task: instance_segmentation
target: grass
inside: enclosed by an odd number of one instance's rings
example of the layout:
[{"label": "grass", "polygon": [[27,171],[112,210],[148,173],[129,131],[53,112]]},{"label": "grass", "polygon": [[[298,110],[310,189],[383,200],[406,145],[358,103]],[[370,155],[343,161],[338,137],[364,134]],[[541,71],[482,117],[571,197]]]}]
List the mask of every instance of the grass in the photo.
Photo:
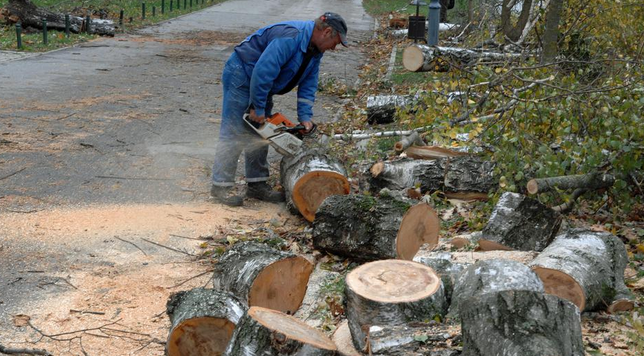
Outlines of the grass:
[{"label": "grass", "polygon": [[[371,15],[380,15],[392,12],[396,12],[400,13],[405,14],[415,15],[416,11],[416,5],[410,5],[411,1],[407,0],[363,0],[363,6],[367,12]],[[420,6],[419,14],[423,14],[426,15],[427,11],[427,5],[423,6]],[[429,0],[420,0],[426,3],[429,3]]]},{"label": "grass", "polygon": [[[90,13],[93,18],[106,17],[118,25],[120,12],[124,11],[124,22],[122,28],[116,30],[122,32],[153,24],[199,10],[208,6],[223,2],[226,0],[192,0],[192,7],[190,6],[191,0],[179,0],[181,8],[177,9],[177,0],[172,0],[173,9],[170,13],[170,0],[165,0],[165,12],[161,15],[162,0],[145,1],[146,5],[146,19],[142,19],[142,0],[87,0],[80,2],[75,2],[67,0],[31,0],[37,6],[54,12],[69,13],[75,16],[85,16]],[[97,35],[87,34],[71,34],[67,38],[63,32],[48,29],[48,44],[44,45],[42,33],[39,29],[24,29],[22,36],[23,51],[30,52],[41,52],[63,47],[68,47],[77,43],[84,42],[98,37]],[[0,50],[17,50],[17,37],[14,26],[0,27]],[[9,0],[0,0],[0,7],[4,6]],[[153,7],[156,7],[156,14],[152,17]]]}]

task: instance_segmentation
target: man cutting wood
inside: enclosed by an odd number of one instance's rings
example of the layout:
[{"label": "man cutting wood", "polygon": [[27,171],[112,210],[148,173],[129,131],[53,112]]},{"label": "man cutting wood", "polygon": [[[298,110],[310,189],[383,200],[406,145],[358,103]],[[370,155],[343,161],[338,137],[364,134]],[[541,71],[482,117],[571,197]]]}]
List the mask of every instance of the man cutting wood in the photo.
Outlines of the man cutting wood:
[{"label": "man cutting wood", "polygon": [[269,172],[267,159],[268,147],[265,141],[258,142],[256,134],[249,129],[243,118],[246,112],[252,121],[263,123],[272,113],[273,95],[283,95],[297,87],[297,110],[298,120],[308,131],[313,127],[312,110],[317,90],[320,60],[326,50],[334,50],[339,43],[346,47],[347,26],[343,18],[335,13],[327,12],[313,21],[291,21],[274,24],[263,28],[248,37],[236,47],[226,63],[222,74],[223,94],[222,120],[217,151],[213,167],[211,195],[215,201],[231,206],[243,206],[243,197],[232,193],[239,154],[245,150],[245,172],[248,185],[246,197],[272,202],[280,202],[285,200],[283,194],[273,190],[267,183]]}]

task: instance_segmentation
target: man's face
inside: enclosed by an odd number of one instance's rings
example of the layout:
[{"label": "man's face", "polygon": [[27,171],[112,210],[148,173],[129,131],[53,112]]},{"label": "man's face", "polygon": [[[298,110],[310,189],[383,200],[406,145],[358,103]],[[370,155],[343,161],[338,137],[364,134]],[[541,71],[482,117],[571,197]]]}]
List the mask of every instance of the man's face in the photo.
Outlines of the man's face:
[{"label": "man's face", "polygon": [[323,35],[321,40],[318,44],[318,50],[323,53],[327,50],[335,50],[336,46],[341,43],[340,35],[337,33],[334,34],[333,28],[328,27],[323,30]]}]

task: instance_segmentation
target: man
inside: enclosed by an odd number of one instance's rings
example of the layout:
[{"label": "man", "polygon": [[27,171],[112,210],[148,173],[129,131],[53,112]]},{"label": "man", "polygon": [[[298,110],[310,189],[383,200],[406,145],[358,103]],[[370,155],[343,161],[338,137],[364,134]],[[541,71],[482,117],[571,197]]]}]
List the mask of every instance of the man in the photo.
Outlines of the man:
[{"label": "man", "polygon": [[309,131],[312,127],[312,109],[317,89],[320,60],[326,50],[334,50],[338,44],[346,45],[347,26],[342,17],[334,13],[328,12],[313,21],[292,21],[274,24],[261,29],[251,35],[238,45],[226,63],[222,74],[223,96],[222,120],[215,161],[213,167],[211,194],[215,201],[231,206],[243,206],[243,197],[231,194],[240,153],[245,150],[245,171],[248,184],[247,197],[273,202],[285,201],[283,194],[275,191],[267,184],[269,173],[267,158],[268,147],[265,141],[259,140],[259,136],[250,129],[242,118],[247,111],[251,120],[262,124],[272,113],[273,95],[282,95],[288,93],[297,85],[297,107],[298,121]]}]

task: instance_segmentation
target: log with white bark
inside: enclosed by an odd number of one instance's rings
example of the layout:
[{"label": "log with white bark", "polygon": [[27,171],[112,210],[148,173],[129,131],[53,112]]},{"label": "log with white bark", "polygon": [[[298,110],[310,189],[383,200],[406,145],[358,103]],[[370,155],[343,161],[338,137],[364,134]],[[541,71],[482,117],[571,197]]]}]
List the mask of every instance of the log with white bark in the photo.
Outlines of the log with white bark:
[{"label": "log with white bark", "polygon": [[227,356],[285,356],[289,355],[300,356],[331,356],[336,354],[337,346],[322,332],[309,326],[299,319],[272,309],[257,307],[251,307],[238,324],[226,352]]},{"label": "log with white bark", "polygon": [[397,110],[400,109],[404,110],[408,112],[413,112],[414,106],[418,101],[418,97],[413,96],[395,95],[380,95],[376,96],[368,96],[366,106],[367,114],[367,122],[372,125],[377,124],[385,124],[395,122],[395,115]]},{"label": "log with white bark", "polygon": [[227,348],[235,327],[246,311],[246,307],[233,295],[227,292],[201,288],[196,288],[189,291],[183,291],[172,295],[167,302],[167,313],[170,319],[171,327],[166,346],[166,354],[170,356],[191,355],[222,355]]},{"label": "log with white bark", "polygon": [[303,149],[303,150],[294,157],[284,157],[281,162],[280,170],[281,174],[281,183],[285,190],[287,204],[293,206],[309,221],[313,221],[317,210],[320,205],[328,196],[335,195],[350,194],[350,185],[346,175],[346,170],[340,162],[329,155],[323,149],[315,148]]},{"label": "log with white bark", "polygon": [[610,187],[614,184],[615,180],[614,176],[606,174],[594,173],[590,173],[588,174],[554,177],[533,179],[527,183],[527,190],[529,194],[536,194],[551,191],[555,189],[568,190],[580,188],[589,190],[593,190]]},{"label": "log with white bark", "polygon": [[585,356],[581,330],[580,312],[574,304],[568,301],[539,291],[525,290],[507,290],[474,296],[462,305],[460,314],[461,318],[463,345],[462,356],[485,356],[489,355],[508,356],[537,356],[552,355]]},{"label": "log with white bark", "polygon": [[543,251],[535,259],[530,265],[543,281],[547,293],[553,294],[570,301],[577,305],[581,311],[606,310],[612,312],[630,310],[634,307],[633,296],[624,283],[624,273],[628,260],[625,246],[620,239],[610,233],[593,231],[581,229],[574,229],[560,235]]},{"label": "log with white bark", "polygon": [[451,304],[454,287],[462,274],[471,264],[468,263],[452,262],[450,253],[441,253],[439,254],[435,254],[431,256],[418,256],[414,257],[414,261],[421,263],[431,268],[440,276],[444,289],[447,302]]},{"label": "log with white bark", "polygon": [[436,146],[412,146],[406,149],[405,152],[408,157],[416,159],[424,159],[429,160],[443,158],[463,156],[468,155],[468,153],[453,150],[442,147]]},{"label": "log with white bark", "polygon": [[431,268],[416,262],[400,260],[382,260],[365,264],[355,269],[347,275],[345,291],[347,300],[346,313],[354,345],[360,351],[369,352],[370,348],[369,333],[371,328],[378,326],[395,326],[417,321],[431,320],[437,315],[442,316],[446,312],[447,306],[440,278]]},{"label": "log with white bark", "polygon": [[273,309],[292,314],[299,308],[306,293],[308,280],[313,269],[313,265],[303,257],[273,249],[267,245],[253,242],[243,242],[235,245],[223,254],[214,267],[213,284],[215,289],[227,291],[232,293],[249,306],[259,306]]},{"label": "log with white bark", "polygon": [[499,249],[503,250],[542,251],[554,240],[562,221],[561,215],[537,201],[517,193],[507,192],[502,195],[494,209],[487,224],[484,228],[479,243],[481,249],[487,251]]},{"label": "log with white bark", "polygon": [[447,198],[451,198],[465,200],[487,200],[489,192],[497,187],[497,181],[493,175],[494,167],[494,163],[487,161],[483,161],[477,157],[472,155],[461,156],[442,159],[445,172],[444,185],[445,185],[444,192]]},{"label": "log with white bark", "polygon": [[404,50],[402,59],[403,65],[406,69],[413,72],[423,71],[430,71],[437,67],[439,58],[440,60],[454,61],[466,65],[495,61],[503,61],[521,59],[525,55],[518,53],[508,53],[479,51],[463,48],[434,46],[420,45],[412,45]]},{"label": "log with white bark", "polygon": [[542,282],[536,274],[527,266],[519,262],[509,260],[498,259],[494,260],[479,261],[468,267],[457,281],[452,294],[452,298],[449,310],[450,316],[459,317],[461,312],[461,307],[470,303],[470,298],[487,294],[492,294],[504,291],[530,291],[544,293],[544,287]]},{"label": "log with white bark", "polygon": [[[29,0],[11,0],[3,7],[3,15],[11,22],[21,22],[23,27],[30,27],[42,29],[43,24],[43,20],[47,20],[47,28],[61,31],[65,30],[65,14],[61,13],[57,13],[38,7]],[[115,32],[114,22],[107,20],[101,20],[91,19],[90,33],[108,36],[114,36]],[[70,31],[74,33],[79,33],[87,28],[84,17],[70,16]]]},{"label": "log with white bark", "polygon": [[438,240],[438,234],[440,227],[440,221],[435,211],[428,205],[423,203],[412,205],[410,201],[404,201],[391,197],[384,197],[378,198],[365,195],[336,195],[326,199],[319,209],[313,225],[313,244],[315,248],[327,251],[336,254],[350,257],[357,260],[372,260],[396,258],[411,260],[422,245],[436,246]]},{"label": "log with white bark", "polygon": [[394,144],[394,150],[396,154],[399,154],[411,147],[412,145],[417,146],[425,146],[426,144],[420,136],[418,132],[413,132],[411,135],[403,137],[402,139]]}]

